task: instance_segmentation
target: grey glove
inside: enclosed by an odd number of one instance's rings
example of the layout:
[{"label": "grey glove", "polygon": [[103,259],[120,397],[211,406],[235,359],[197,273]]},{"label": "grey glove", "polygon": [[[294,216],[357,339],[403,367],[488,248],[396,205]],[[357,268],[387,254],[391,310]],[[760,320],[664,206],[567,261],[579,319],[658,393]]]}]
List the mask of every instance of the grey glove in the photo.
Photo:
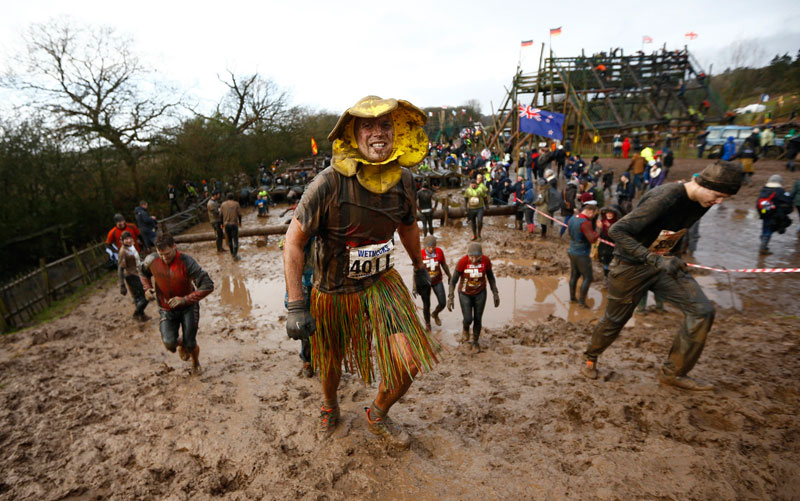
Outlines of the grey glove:
[{"label": "grey glove", "polygon": [[288,313],[286,327],[288,336],[292,339],[296,340],[307,339],[315,332],[316,328],[315,322],[304,300],[296,300],[288,303]]},{"label": "grey glove", "polygon": [[646,262],[651,265],[673,277],[677,278],[679,275],[687,272],[687,266],[681,259],[675,256],[663,256],[651,253],[646,257]]},{"label": "grey glove", "polygon": [[499,291],[495,290],[493,292],[494,307],[499,307],[500,303]]},{"label": "grey glove", "polygon": [[125,284],[121,282],[120,287],[120,291],[121,295],[125,296],[127,293],[127,288]]},{"label": "grey glove", "polygon": [[431,286],[431,282],[429,272],[425,267],[421,267],[421,268],[414,270],[414,274],[413,278],[414,284],[414,288],[416,292],[424,297],[429,294]]}]

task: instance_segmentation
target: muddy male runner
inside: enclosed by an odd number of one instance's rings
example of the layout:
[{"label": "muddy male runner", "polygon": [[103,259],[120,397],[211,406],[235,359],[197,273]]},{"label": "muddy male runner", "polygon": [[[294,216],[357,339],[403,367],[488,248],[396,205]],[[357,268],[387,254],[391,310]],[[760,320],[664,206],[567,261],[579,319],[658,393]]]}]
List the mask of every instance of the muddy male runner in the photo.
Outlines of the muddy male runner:
[{"label": "muddy male runner", "polygon": [[686,273],[686,264],[671,252],[687,230],[706,213],[710,207],[737,193],[741,185],[742,169],[737,164],[720,161],[707,167],[694,179],[686,183],[670,183],[653,189],[643,196],[638,206],[610,228],[609,233],[616,245],[609,275],[608,302],[604,317],[597,325],[584,355],[587,361],[581,371],[587,378],[598,378],[597,359],[615,340],[642,297],[650,290],[679,308],[685,315],[684,323],[679,329],[667,359],[657,375],[660,383],[694,391],[711,391],[713,386],[686,376],[699,358],[714,319],[715,309],[692,276]]},{"label": "muddy male runner", "polygon": [[[199,354],[199,347],[195,341],[199,322],[199,301],[212,292],[214,287],[212,280],[193,258],[178,251],[173,238],[170,234],[162,233],[157,236],[155,243],[157,254],[150,254],[141,265],[141,281],[149,297],[157,299],[160,307],[160,331],[165,348],[174,353],[178,347],[180,358],[185,361],[192,357],[192,374],[200,374],[201,368],[198,358]],[[179,330],[182,330],[183,336],[179,339]]]},{"label": "muddy male runner", "polygon": [[[357,371],[367,385],[373,381],[376,363],[381,376],[378,393],[370,407],[365,409],[367,429],[396,448],[405,449],[410,445],[410,435],[390,420],[387,414],[394,403],[406,393],[418,371],[430,371],[440,348],[420,323],[408,290],[393,265],[395,248],[393,237],[395,230],[413,263],[415,287],[420,294],[429,294],[430,278],[422,260],[416,216],[416,192],[411,172],[406,168],[422,161],[427,153],[428,141],[422,128],[426,120],[425,113],[406,101],[369,96],[362,99],[342,115],[328,138],[334,145],[331,165],[315,177],[299,202],[287,233],[284,249],[285,278],[289,297],[286,333],[295,340],[311,336],[313,365],[319,370],[324,399],[319,420],[320,434],[324,437],[333,432],[340,415],[337,393],[343,363],[350,372]],[[310,308],[304,303],[302,290],[303,248],[311,236],[315,236],[313,285]]]},{"label": "muddy male runner", "polygon": [[238,237],[239,230],[242,225],[242,213],[240,204],[234,198],[234,194],[229,192],[226,197],[226,201],[222,203],[219,210],[229,249],[235,262],[240,260],[238,253],[239,248]]},{"label": "muddy male runner", "polygon": [[220,211],[220,203],[221,193],[215,190],[212,194],[210,199],[207,204],[207,209],[209,220],[216,237],[216,244],[217,252],[225,252],[222,245],[224,234],[222,228],[222,221]]}]

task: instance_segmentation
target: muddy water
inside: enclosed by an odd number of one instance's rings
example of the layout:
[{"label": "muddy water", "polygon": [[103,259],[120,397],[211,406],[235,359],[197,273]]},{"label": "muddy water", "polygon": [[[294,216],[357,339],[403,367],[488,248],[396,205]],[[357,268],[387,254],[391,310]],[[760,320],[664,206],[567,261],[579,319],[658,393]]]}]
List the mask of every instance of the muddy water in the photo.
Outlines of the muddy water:
[{"label": "muddy water", "polygon": [[[700,222],[700,239],[694,262],[709,266],[731,269],[746,268],[769,268],[800,267],[800,240],[797,236],[797,226],[792,224],[783,235],[773,234],[769,246],[773,254],[765,256],[759,255],[760,238],[762,223],[754,209],[737,208],[725,203],[719,206],[713,206]],[[727,273],[713,272],[707,276],[697,277],[709,298],[725,307],[734,307],[738,309],[760,299],[760,291],[767,289],[782,291],[789,297],[797,297],[800,293],[800,276],[796,273],[759,274],[747,273]],[[772,303],[778,310],[782,302]],[[798,313],[786,311],[791,314]]]},{"label": "muddy water", "polygon": [[[258,247],[256,238],[245,238],[240,243],[243,261],[235,265],[227,253],[214,256],[219,264],[218,272],[214,274],[221,307],[220,314],[228,325],[246,323],[258,332],[259,342],[269,349],[284,344],[283,326],[284,314],[284,285],[281,254],[277,246],[278,238],[271,237],[266,246]],[[701,264],[726,268],[800,266],[794,232],[774,236],[771,248],[775,253],[765,258],[758,255],[759,238],[761,223],[754,212],[723,206],[711,209],[701,222],[701,237],[694,261]],[[605,290],[600,284],[603,276],[595,268],[596,280],[589,292],[587,310],[569,302],[568,276],[532,276],[523,278],[496,277],[501,299],[501,305],[496,309],[489,299],[482,321],[485,327],[541,321],[552,315],[572,322],[599,319],[605,308]],[[749,290],[751,283],[758,287],[781,287],[797,293],[800,289],[794,275],[756,275],[712,273],[696,277],[708,297],[720,307],[741,309],[745,290]],[[443,230],[437,228],[438,246],[442,248],[452,271],[457,261],[465,252],[471,233],[463,219]],[[454,312],[444,311],[440,314],[442,326],[432,325],[435,335],[448,344],[455,345],[462,328],[460,308],[456,301]],[[491,257],[495,265],[509,264],[533,270],[539,264],[536,260],[508,254],[494,242],[488,241],[483,244],[485,253]],[[268,218],[257,218],[250,209],[245,216],[245,226],[273,224],[287,220],[292,214],[280,215],[287,207],[272,208]],[[400,246],[396,260],[397,269],[410,289],[412,273],[410,261]],[[513,217],[486,218],[486,227],[513,227]],[[196,226],[193,231],[207,231],[208,223]],[[422,317],[422,301],[416,297],[415,303]],[[627,323],[630,328],[636,325],[636,316]],[[432,295],[432,307],[436,307],[437,299]],[[212,243],[198,244],[207,247]]]}]

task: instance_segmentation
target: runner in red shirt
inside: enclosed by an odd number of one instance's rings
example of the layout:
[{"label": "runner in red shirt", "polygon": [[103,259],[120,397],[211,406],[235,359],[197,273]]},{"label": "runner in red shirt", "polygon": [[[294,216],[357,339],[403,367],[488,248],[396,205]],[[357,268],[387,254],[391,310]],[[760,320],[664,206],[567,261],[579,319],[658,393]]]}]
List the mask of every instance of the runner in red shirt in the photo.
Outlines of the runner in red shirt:
[{"label": "runner in red shirt", "polygon": [[[155,243],[157,253],[150,254],[142,263],[140,278],[147,295],[158,302],[160,309],[160,320],[159,325],[162,341],[166,349],[174,353],[178,349],[180,358],[185,361],[192,359],[192,374],[200,374],[199,349],[196,339],[199,321],[199,302],[214,290],[214,283],[209,276],[192,257],[178,251],[173,238],[170,234],[162,233],[157,236]],[[179,339],[179,331],[183,332]]]},{"label": "runner in red shirt", "polygon": [[[430,307],[431,303],[430,298],[430,292],[427,294],[422,294],[423,308],[423,313],[426,329],[431,331],[430,319],[433,318],[437,326],[441,326],[441,321],[437,315],[446,307],[446,297],[444,287],[442,269],[448,277],[448,282],[451,278],[451,273],[448,266],[442,249],[436,247],[437,241],[435,235],[428,235],[423,242],[422,256],[423,264],[427,269],[431,278],[431,288],[437,299],[438,305],[431,314]],[[413,294],[417,294],[416,287],[414,287]]]},{"label": "runner in red shirt", "polygon": [[469,330],[471,323],[473,327],[473,334],[472,351],[480,351],[478,340],[482,325],[482,317],[486,302],[486,286],[487,280],[492,290],[495,308],[499,306],[500,298],[492,268],[490,259],[482,254],[482,246],[478,243],[472,243],[468,246],[467,254],[459,260],[450,281],[449,293],[447,307],[451,312],[454,307],[454,289],[459,283],[459,297],[463,318],[462,342],[469,342]]},{"label": "runner in red shirt", "polygon": [[[121,240],[122,234],[126,231],[130,232],[134,240],[134,245],[138,253],[141,252],[140,242],[142,239],[140,231],[136,225],[127,223],[123,215],[119,214],[115,214],[114,219],[115,225],[109,232],[107,236],[107,246],[114,254],[118,253],[122,245]],[[111,248],[113,244],[116,248]]]}]

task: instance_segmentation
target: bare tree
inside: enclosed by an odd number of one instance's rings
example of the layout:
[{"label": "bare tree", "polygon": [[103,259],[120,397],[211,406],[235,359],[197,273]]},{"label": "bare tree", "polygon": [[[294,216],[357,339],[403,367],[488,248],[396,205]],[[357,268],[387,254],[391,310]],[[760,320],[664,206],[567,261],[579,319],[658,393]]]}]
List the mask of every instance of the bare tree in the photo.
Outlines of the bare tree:
[{"label": "bare tree", "polygon": [[150,72],[130,50],[132,41],[115,33],[113,29],[104,27],[78,26],[71,22],[54,20],[44,24],[35,24],[30,27],[24,37],[27,50],[16,57],[14,67],[3,80],[4,86],[20,90],[30,99],[29,105],[52,113],[56,127],[62,135],[85,139],[106,141],[112,145],[130,172],[134,182],[137,198],[142,194],[137,165],[168,116],[168,112],[178,104],[178,99],[168,103],[161,94],[165,89],[157,85],[154,80],[146,80]]},{"label": "bare tree", "polygon": [[255,127],[261,130],[273,129],[286,121],[290,114],[288,93],[280,88],[272,80],[264,78],[257,73],[250,75],[237,76],[228,69],[229,80],[220,79],[229,89],[217,107],[216,114],[216,120],[222,121],[231,127],[231,135],[240,135],[249,129]]}]

